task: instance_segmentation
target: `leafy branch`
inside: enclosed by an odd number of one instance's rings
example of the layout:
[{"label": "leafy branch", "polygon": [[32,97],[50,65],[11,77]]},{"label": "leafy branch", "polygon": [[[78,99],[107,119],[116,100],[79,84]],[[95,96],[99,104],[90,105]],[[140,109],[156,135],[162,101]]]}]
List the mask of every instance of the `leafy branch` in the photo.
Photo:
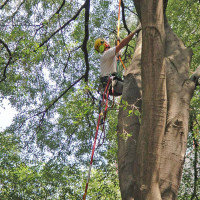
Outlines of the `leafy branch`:
[{"label": "leafy branch", "polygon": [[[82,46],[82,50],[84,54],[85,61],[86,67],[86,69],[84,77],[86,82],[88,81],[89,69],[89,61],[87,48],[87,44],[89,37],[89,24],[90,0],[86,0],[85,2],[73,17],[69,20],[62,26],[59,28],[54,32],[45,40],[37,47],[39,48],[46,44],[49,40],[59,32],[61,31],[68,25],[77,18],[83,9],[85,9],[85,35]],[[64,0],[62,4],[55,14],[57,13],[58,14],[64,5],[65,4],[65,0]],[[37,48],[36,50],[33,51],[37,51]]]},{"label": "leafy branch", "polygon": [[[64,6],[66,1],[64,0],[63,1],[62,3],[56,12],[52,15],[48,21],[50,21],[54,16],[59,14],[61,10]],[[43,23],[41,23],[40,27],[36,30],[35,35],[36,35],[39,30],[43,28],[45,24]]]},{"label": "leafy branch", "polygon": [[42,116],[39,122],[39,128],[40,128],[44,120],[44,118],[47,113],[61,98],[74,86],[83,79],[85,75],[82,76],[78,79],[66,89],[57,97],[53,100],[51,102],[44,110],[37,113],[23,120],[23,121],[19,127],[19,129],[23,126],[26,121],[31,119],[37,116],[43,115]]},{"label": "leafy branch", "polygon": [[[59,28],[54,32],[45,40],[40,44],[38,48],[42,47],[44,44],[45,44],[54,36],[68,25],[78,17],[81,12],[85,7],[87,3],[88,0],[86,0],[86,1],[77,12],[75,15],[62,26]],[[37,50],[38,49],[34,50],[37,51]]]},{"label": "leafy branch", "polygon": [[6,78],[6,72],[9,65],[12,59],[12,55],[10,50],[8,46],[4,41],[0,39],[0,43],[5,47],[9,55],[9,57],[8,62],[7,62],[5,67],[3,71],[3,77],[0,81],[1,82],[5,80]]},{"label": "leafy branch", "polygon": [[72,84],[66,89],[56,98],[51,102],[53,103],[51,103],[46,107],[44,111],[39,112],[37,115],[39,115],[43,113],[47,113],[50,108],[56,104],[59,100],[60,99],[74,86],[79,82],[86,76],[84,75],[82,76]]},{"label": "leafy branch", "polygon": [[3,8],[9,1],[10,0],[6,0],[0,7],[0,9],[4,9]]}]

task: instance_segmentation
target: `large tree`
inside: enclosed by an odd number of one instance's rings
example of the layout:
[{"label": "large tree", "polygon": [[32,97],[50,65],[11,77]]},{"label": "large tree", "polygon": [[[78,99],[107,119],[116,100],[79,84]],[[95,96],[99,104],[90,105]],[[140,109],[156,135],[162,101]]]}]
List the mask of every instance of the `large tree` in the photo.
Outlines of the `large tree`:
[{"label": "large tree", "polygon": [[[121,108],[119,115],[118,134],[118,141],[119,147],[118,152],[119,170],[120,186],[122,195],[122,199],[133,200],[171,200],[176,199],[181,179],[182,170],[184,162],[184,156],[186,152],[188,132],[188,126],[190,103],[193,93],[200,77],[200,67],[189,79],[189,72],[192,53],[190,48],[186,48],[183,43],[173,32],[169,25],[165,14],[168,1],[143,0],[141,1],[135,0],[134,2],[142,26],[142,30],[138,37],[137,44],[131,65],[126,73],[122,99],[128,102],[128,109]],[[134,114],[136,109],[141,111],[141,116]],[[132,136],[124,138],[129,132]],[[130,111],[133,111],[133,116],[129,115]],[[141,124],[139,118],[141,117]]]},{"label": "large tree", "polygon": [[[94,41],[97,37],[105,37],[113,46],[116,35],[116,29],[118,6],[118,1],[100,0],[4,0],[0,2],[0,102],[7,98],[17,112],[12,124],[0,133],[0,151],[3,156],[0,159],[0,199],[81,199],[83,195],[92,145],[96,127],[96,120],[99,110],[99,100],[100,96],[97,90],[99,82],[99,55],[95,54],[93,47]],[[198,82],[199,74],[198,69],[189,79],[191,52],[172,31],[170,25],[187,46],[192,48],[194,54],[190,71],[195,71],[200,61],[200,51],[199,47],[200,35],[198,27],[200,26],[198,9],[200,5],[198,0],[169,0],[169,2],[152,0],[141,1],[123,0],[121,4],[121,24],[120,35],[122,39],[135,28],[139,20],[142,25],[142,31],[138,34],[137,41],[132,40],[122,53],[122,58],[127,68],[125,72],[124,89],[122,99],[115,99],[115,106],[108,110],[105,129],[106,136],[100,131],[88,191],[87,197],[93,199],[121,199],[122,193],[122,199],[170,199],[177,195],[186,146],[188,130],[189,105],[192,94]],[[180,199],[195,199],[198,195],[198,154],[199,149],[198,138],[200,114],[199,109],[199,87],[197,87],[192,103],[192,107],[188,148],[189,160],[194,152],[193,166],[194,176],[187,170],[184,176]],[[117,124],[117,117],[119,115],[118,134],[116,134]],[[189,187],[188,182],[193,179],[193,184]],[[118,172],[120,182],[121,194],[119,190]],[[117,170],[117,147],[118,149],[118,171]],[[192,139],[195,147],[193,152]],[[119,149],[117,145],[118,138]]]}]

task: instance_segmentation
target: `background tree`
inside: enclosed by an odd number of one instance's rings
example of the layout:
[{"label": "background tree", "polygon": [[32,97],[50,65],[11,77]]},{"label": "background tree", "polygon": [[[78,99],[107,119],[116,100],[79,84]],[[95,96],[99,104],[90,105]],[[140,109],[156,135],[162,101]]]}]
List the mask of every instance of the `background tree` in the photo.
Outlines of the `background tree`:
[{"label": "background tree", "polygon": [[[0,42],[1,102],[7,98],[18,113],[14,119],[13,124],[1,133],[1,151],[3,156],[0,162],[1,170],[0,199],[80,199],[83,194],[96,123],[99,95],[97,91],[99,79],[99,56],[93,53],[93,43],[96,37],[102,36],[108,39],[114,45],[116,30],[118,2],[89,0],[84,1],[78,0],[69,1],[63,0],[56,1],[52,0],[36,0],[32,1],[26,0],[16,1],[6,0],[0,2]],[[91,182],[88,193],[88,198],[109,199],[120,199],[116,166],[117,156],[117,136],[116,132],[118,107],[116,102],[115,110],[109,110],[106,127],[106,139],[101,147],[97,148]],[[199,44],[199,1],[180,1],[176,0],[168,2],[167,14],[169,22],[178,36],[184,41],[187,47],[191,47],[193,51],[192,72],[199,64],[200,57]],[[134,87],[135,80],[129,74],[125,80],[126,85],[122,103],[124,108],[119,111],[125,116],[127,112],[130,117],[123,119],[125,123],[129,124],[138,120],[134,133],[138,133],[139,128],[138,111],[141,105],[140,96],[136,105],[136,100],[141,93],[139,89],[133,89],[134,95],[125,92],[129,89],[128,82]],[[180,199],[188,198],[198,198],[198,177],[197,170],[199,161],[193,156],[189,157],[194,159],[192,171],[186,171],[179,197]],[[125,0],[122,3],[122,27],[120,33],[122,38],[136,28],[137,16],[133,1]],[[189,139],[187,155],[195,155],[192,146],[192,134],[198,142],[199,116],[199,88],[197,87],[193,104],[192,126]],[[124,63],[128,66],[131,61],[135,44],[134,40],[123,52]],[[140,34],[133,59],[136,67],[140,60],[136,53],[139,49]],[[130,135],[134,131],[123,128],[128,132],[122,138],[128,145],[131,139]],[[185,190],[191,180],[194,180],[190,190]],[[126,94],[133,96],[131,100],[128,95],[126,100]],[[133,68],[139,72],[140,68]]]}]

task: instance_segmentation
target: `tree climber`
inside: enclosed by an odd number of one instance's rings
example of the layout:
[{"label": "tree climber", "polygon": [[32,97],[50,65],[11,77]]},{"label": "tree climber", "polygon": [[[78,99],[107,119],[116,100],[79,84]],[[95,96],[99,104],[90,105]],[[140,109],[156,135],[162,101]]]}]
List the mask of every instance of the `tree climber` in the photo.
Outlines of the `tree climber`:
[{"label": "tree climber", "polygon": [[117,77],[117,62],[120,50],[125,46],[128,45],[128,44],[133,37],[141,28],[140,25],[135,31],[131,33],[125,38],[116,46],[114,47],[110,47],[110,45],[105,39],[101,38],[99,38],[95,41],[94,46],[95,50],[100,53],[102,53],[101,60],[100,58],[100,63],[101,75],[100,80],[104,88],[106,87],[109,77],[112,77],[112,86],[114,89],[114,94],[112,94],[112,89],[109,90],[110,95],[119,96],[122,94],[123,86],[123,82],[121,78]]}]

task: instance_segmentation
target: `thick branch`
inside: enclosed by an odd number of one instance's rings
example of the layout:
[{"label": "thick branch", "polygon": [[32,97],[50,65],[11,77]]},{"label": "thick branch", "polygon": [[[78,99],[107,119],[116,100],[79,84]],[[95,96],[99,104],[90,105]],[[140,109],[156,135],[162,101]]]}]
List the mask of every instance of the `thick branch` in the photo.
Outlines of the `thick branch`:
[{"label": "thick branch", "polygon": [[[141,22],[141,4],[142,6],[141,0],[133,0],[134,2],[135,7],[138,14],[138,16]],[[165,13],[167,7],[168,1],[169,0],[163,0],[163,12]]]},{"label": "thick branch", "polygon": [[129,35],[131,32],[128,27],[126,23],[125,14],[125,7],[123,1],[121,1],[122,13],[122,19],[125,30],[126,29],[128,33]]},{"label": "thick branch", "polygon": [[159,172],[161,156],[161,152],[162,142],[165,130],[165,126],[167,110],[166,76],[166,67],[164,63],[165,51],[165,34],[164,25],[163,4],[163,0],[140,0],[142,1],[137,1],[140,5],[142,32],[142,56],[141,63],[142,85],[143,104],[142,107],[142,119],[137,146],[137,161],[139,166],[136,172],[139,176],[137,177],[138,187],[138,192],[135,199],[140,200],[146,199],[147,200],[162,200],[159,188]]},{"label": "thick branch", "polygon": [[84,53],[86,68],[85,75],[85,79],[86,83],[88,81],[89,67],[88,53],[87,48],[87,44],[89,37],[89,16],[90,4],[90,0],[86,0],[85,5],[85,36],[82,47],[82,50]]},{"label": "thick branch", "polygon": [[9,55],[9,58],[7,63],[4,69],[3,73],[3,77],[0,81],[1,82],[5,80],[6,78],[6,74],[7,68],[9,65],[11,61],[12,57],[11,51],[10,50],[8,46],[4,41],[0,39],[0,43],[5,47]]}]

